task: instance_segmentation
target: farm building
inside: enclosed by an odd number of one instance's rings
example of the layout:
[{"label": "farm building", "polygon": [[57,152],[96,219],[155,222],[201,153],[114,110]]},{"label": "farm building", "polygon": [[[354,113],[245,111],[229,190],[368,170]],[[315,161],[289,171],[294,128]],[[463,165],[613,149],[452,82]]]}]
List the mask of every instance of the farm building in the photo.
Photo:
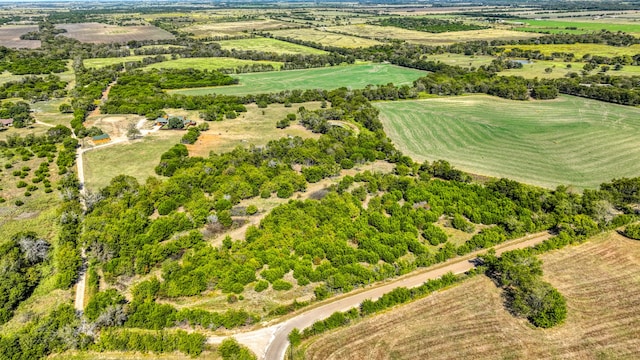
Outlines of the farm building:
[{"label": "farm building", "polygon": [[0,119],[0,126],[5,127],[12,126],[14,121],[14,119],[10,118],[6,119]]},{"label": "farm building", "polygon": [[158,117],[155,121],[157,126],[164,126],[168,124],[168,118],[162,117]]},{"label": "farm building", "polygon": [[95,136],[92,137],[92,142],[96,145],[107,143],[111,140],[108,134],[104,133],[106,134],[103,134]]}]

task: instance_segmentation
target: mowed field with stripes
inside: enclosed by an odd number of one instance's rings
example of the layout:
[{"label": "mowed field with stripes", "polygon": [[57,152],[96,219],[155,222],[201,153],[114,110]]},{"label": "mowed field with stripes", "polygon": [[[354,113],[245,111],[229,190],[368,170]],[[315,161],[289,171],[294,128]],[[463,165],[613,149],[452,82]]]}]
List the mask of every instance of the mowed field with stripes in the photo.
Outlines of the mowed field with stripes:
[{"label": "mowed field with stripes", "polygon": [[595,188],[600,184],[613,178],[637,176],[640,171],[640,109],[570,96],[562,96],[555,100],[539,101],[515,101],[483,95],[439,98],[421,100],[377,103],[386,132],[400,150],[418,161],[444,159],[462,170],[481,175],[508,178],[553,189],[558,185],[570,185],[577,189]]}]

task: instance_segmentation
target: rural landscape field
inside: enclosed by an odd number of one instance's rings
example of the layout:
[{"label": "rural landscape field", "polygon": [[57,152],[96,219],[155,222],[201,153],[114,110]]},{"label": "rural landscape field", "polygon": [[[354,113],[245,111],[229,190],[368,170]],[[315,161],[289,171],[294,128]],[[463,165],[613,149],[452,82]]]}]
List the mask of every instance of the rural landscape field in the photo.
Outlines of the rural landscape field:
[{"label": "rural landscape field", "polygon": [[0,359],[182,359],[259,360],[309,359],[640,359],[640,108],[640,1],[502,1],[299,2],[62,2],[46,1],[0,3]]}]

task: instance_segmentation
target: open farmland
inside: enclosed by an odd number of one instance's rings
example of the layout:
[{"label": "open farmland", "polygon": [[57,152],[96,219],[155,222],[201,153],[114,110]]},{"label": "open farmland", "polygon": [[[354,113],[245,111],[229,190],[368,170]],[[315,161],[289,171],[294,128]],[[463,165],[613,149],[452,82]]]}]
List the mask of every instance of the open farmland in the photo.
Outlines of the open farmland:
[{"label": "open farmland", "polygon": [[196,38],[222,36],[239,36],[254,31],[267,31],[279,29],[285,29],[291,27],[291,25],[285,22],[270,19],[268,20],[240,21],[234,22],[202,23],[182,28],[181,31],[191,34]]},{"label": "open farmland", "polygon": [[545,101],[516,101],[481,95],[410,101],[377,103],[385,130],[400,150],[417,160],[428,160],[445,159],[461,169],[478,174],[499,177],[505,177],[537,185],[554,188],[559,184],[572,185],[578,188],[592,188],[615,177],[632,177],[640,173],[640,140],[637,135],[640,128],[640,109],[569,96],[562,96],[555,100]]},{"label": "open farmland", "polygon": [[154,26],[118,26],[99,23],[75,23],[71,24],[61,24],[56,26],[67,31],[61,35],[83,42],[99,44],[104,43],[125,43],[129,41],[158,40],[171,39],[175,38],[172,34],[164,30]]},{"label": "open farmland", "polygon": [[38,31],[38,25],[4,25],[0,27],[0,46],[4,46],[10,48],[24,48],[33,49],[38,48],[42,45],[40,40],[24,40],[20,39],[20,36],[29,32]]},{"label": "open farmland", "polygon": [[460,285],[360,322],[348,328],[338,330],[303,343],[307,360],[324,359],[476,359],[481,358],[504,359],[539,359],[543,358],[584,359],[638,359],[640,351],[640,242],[626,239],[613,232],[597,237],[584,244],[559,250],[542,256],[545,278],[566,297],[568,312],[566,321],[562,325],[546,330],[534,328],[525,319],[513,317],[504,307],[502,293],[488,277],[478,276]]},{"label": "open farmland", "polygon": [[467,41],[493,40],[497,39],[506,40],[514,40],[530,38],[536,35],[515,31],[496,29],[448,32],[435,34],[420,31],[410,30],[389,26],[379,26],[364,24],[359,24],[327,28],[331,31],[341,32],[363,37],[379,39],[399,39],[414,43],[429,45],[441,45]]},{"label": "open farmland", "polygon": [[247,113],[242,113],[235,119],[218,122],[209,122],[210,129],[202,133],[196,143],[187,147],[191,156],[198,156],[207,157],[211,151],[218,153],[230,151],[239,146],[245,146],[252,144],[259,146],[266,145],[269,141],[288,136],[319,137],[298,124],[293,124],[287,128],[283,129],[276,128],[276,123],[290,113],[296,113],[299,106],[303,106],[309,110],[315,110],[320,108],[320,102],[307,102],[288,108],[281,104],[272,104],[264,109],[259,109],[255,103],[247,105]]},{"label": "open farmland", "polygon": [[185,58],[166,61],[149,65],[145,68],[164,69],[186,69],[207,70],[211,70],[225,68],[236,68],[242,66],[248,66],[256,64],[270,65],[279,70],[283,64],[280,62],[259,60],[261,61],[248,60],[225,57],[210,57],[208,58]]},{"label": "open farmland", "polygon": [[626,55],[632,56],[640,53],[640,45],[638,44],[625,47],[620,47],[601,44],[585,44],[577,43],[575,44],[551,44],[529,45],[523,45],[505,46],[506,51],[512,48],[518,48],[524,50],[538,51],[545,55],[551,55],[555,52],[560,53],[573,53],[576,58],[581,58],[586,54],[611,57],[615,56]]},{"label": "open farmland", "polygon": [[318,43],[324,46],[331,46],[348,48],[369,47],[382,44],[379,41],[360,37],[334,33],[312,29],[306,29],[302,29],[275,31],[271,32],[278,37],[283,37]]},{"label": "open farmland", "polygon": [[232,49],[248,51],[255,51],[270,52],[282,54],[296,54],[311,55],[326,54],[325,51],[309,47],[270,38],[257,37],[248,39],[219,41],[219,43],[223,49],[232,50]]},{"label": "open farmland", "polygon": [[340,87],[363,88],[369,84],[377,85],[392,82],[396,85],[409,84],[418,78],[424,76],[425,72],[386,64],[365,64],[363,65],[352,65],[310,69],[260,73],[241,74],[236,75],[240,81],[240,85],[176,90],[169,92],[187,95],[199,95],[215,93],[229,95],[237,95],[267,93],[296,89],[335,89]]},{"label": "open farmland", "polygon": [[111,179],[116,176],[122,174],[133,176],[142,183],[150,176],[157,176],[154,171],[155,166],[159,163],[161,155],[174,145],[178,143],[185,131],[161,131],[138,140],[106,147],[90,151],[84,153],[85,184],[89,189],[96,190],[108,185]]},{"label": "open farmland", "polygon": [[140,55],[138,56],[119,57],[101,58],[95,58],[83,59],[83,62],[86,68],[101,68],[107,66],[126,63],[127,62],[142,61],[144,58],[153,57],[148,55]]},{"label": "open farmland", "polygon": [[518,27],[517,30],[542,32],[557,33],[583,33],[604,30],[615,32],[620,31],[635,34],[640,34],[640,24],[624,23],[620,23],[608,22],[612,20],[607,18],[606,22],[594,21],[586,22],[582,19],[576,21],[562,20],[516,20],[517,23],[527,25],[524,27]]}]

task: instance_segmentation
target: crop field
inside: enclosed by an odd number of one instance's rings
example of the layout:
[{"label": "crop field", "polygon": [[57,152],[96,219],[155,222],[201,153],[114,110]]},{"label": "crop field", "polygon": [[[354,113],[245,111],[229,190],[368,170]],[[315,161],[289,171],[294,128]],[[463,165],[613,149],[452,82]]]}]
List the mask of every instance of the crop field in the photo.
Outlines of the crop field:
[{"label": "crop field", "polygon": [[270,141],[289,136],[314,137],[319,137],[305,129],[301,125],[294,123],[289,127],[284,129],[276,129],[276,123],[290,113],[296,114],[298,107],[302,106],[310,110],[320,109],[320,102],[309,102],[296,105],[288,108],[281,104],[272,104],[264,109],[258,108],[256,104],[247,104],[247,112],[239,114],[238,118],[219,122],[209,122],[210,129],[202,133],[196,143],[187,147],[191,156],[198,156],[207,157],[211,151],[218,153],[229,151],[239,146],[246,146],[253,144],[258,146],[265,145]]},{"label": "crop field", "polygon": [[96,190],[108,185],[111,179],[116,176],[122,174],[133,176],[142,183],[150,176],[157,176],[154,171],[155,166],[159,163],[161,155],[174,145],[178,144],[185,131],[161,131],[132,142],[124,143],[89,151],[83,154],[85,171],[85,183],[88,189]]},{"label": "crop field", "polygon": [[562,96],[555,100],[543,101],[516,101],[481,95],[423,100],[377,103],[386,132],[401,151],[419,161],[444,159],[463,170],[482,175],[508,178],[553,189],[560,184],[571,185],[578,189],[596,187],[601,183],[616,177],[633,177],[640,173],[640,140],[636,135],[640,129],[640,109],[569,96]]},{"label": "crop field", "polygon": [[327,28],[328,30],[348,33],[357,36],[369,37],[377,39],[399,39],[414,43],[429,45],[441,45],[459,42],[500,39],[505,40],[514,40],[530,38],[536,35],[516,31],[497,29],[490,29],[467,31],[446,32],[437,34],[405,29],[389,26],[381,26],[362,24]]},{"label": "crop field", "polygon": [[562,53],[573,53],[576,58],[581,58],[586,54],[605,56],[610,57],[624,55],[628,55],[632,56],[640,53],[640,45],[637,44],[625,47],[619,47],[601,44],[583,44],[577,43],[575,44],[553,44],[527,45],[505,46],[505,49],[518,48],[524,50],[529,50],[538,51],[543,54],[550,55],[555,52]]},{"label": "crop field", "polygon": [[560,32],[573,33],[583,33],[604,30],[615,32],[620,31],[635,34],[640,34],[640,24],[603,22],[594,21],[588,22],[583,22],[582,19],[577,21],[555,20],[527,20],[517,20],[517,22],[526,24],[526,27],[515,28],[519,30],[556,33]]},{"label": "crop field", "polygon": [[254,51],[271,52],[283,54],[294,54],[313,55],[326,54],[325,51],[309,47],[270,38],[257,37],[248,39],[220,41],[219,43],[223,49],[231,50],[232,49],[250,51]]},{"label": "crop field", "polygon": [[144,68],[151,69],[186,69],[207,70],[211,70],[225,68],[236,68],[241,66],[257,64],[270,65],[277,69],[281,68],[282,64],[281,62],[261,60],[257,61],[223,57],[210,57],[208,58],[184,58],[166,61],[149,65]]},{"label": "crop field", "polygon": [[4,46],[8,48],[24,48],[33,49],[38,48],[42,45],[40,40],[24,40],[20,39],[20,36],[29,32],[38,31],[38,25],[4,25],[0,27],[0,46]]},{"label": "crop field", "polygon": [[333,46],[349,48],[369,47],[382,44],[379,41],[360,37],[334,33],[330,32],[303,28],[303,29],[272,31],[275,36],[281,37],[285,37],[299,40],[315,42],[327,46]]},{"label": "crop field", "polygon": [[238,95],[268,93],[296,89],[324,89],[328,90],[342,87],[363,88],[369,84],[377,85],[392,82],[396,85],[409,84],[426,73],[422,71],[385,64],[365,64],[361,65],[351,65],[309,69],[259,73],[239,74],[234,76],[239,77],[240,85],[174,90],[169,92],[187,95],[201,95],[215,93],[229,95]]},{"label": "crop field", "polygon": [[154,57],[149,55],[137,55],[135,56],[120,57],[100,58],[95,58],[83,59],[83,62],[86,68],[101,68],[107,66],[125,63],[126,62],[140,61],[148,57]]},{"label": "crop field", "polygon": [[285,29],[291,27],[290,24],[276,20],[269,19],[267,20],[259,20],[247,21],[229,22],[207,23],[202,23],[182,28],[181,31],[192,34],[197,38],[203,37],[226,36],[236,36],[246,34],[253,31],[268,31],[280,29]]},{"label": "crop field", "polygon": [[175,37],[170,33],[157,27],[149,25],[147,26],[118,26],[99,23],[75,23],[71,24],[61,24],[56,26],[65,30],[68,32],[61,34],[77,40],[83,42],[99,44],[104,43],[125,43],[129,41],[158,40],[172,39]]},{"label": "crop field", "polygon": [[640,354],[640,255],[640,242],[626,239],[614,233],[597,236],[584,244],[552,252],[542,256],[545,278],[566,297],[568,312],[565,324],[546,330],[534,328],[524,319],[513,317],[504,307],[501,291],[486,276],[478,276],[459,285],[345,328],[306,341],[301,347],[307,360],[324,359],[471,359],[483,358],[500,359],[637,359]]}]

